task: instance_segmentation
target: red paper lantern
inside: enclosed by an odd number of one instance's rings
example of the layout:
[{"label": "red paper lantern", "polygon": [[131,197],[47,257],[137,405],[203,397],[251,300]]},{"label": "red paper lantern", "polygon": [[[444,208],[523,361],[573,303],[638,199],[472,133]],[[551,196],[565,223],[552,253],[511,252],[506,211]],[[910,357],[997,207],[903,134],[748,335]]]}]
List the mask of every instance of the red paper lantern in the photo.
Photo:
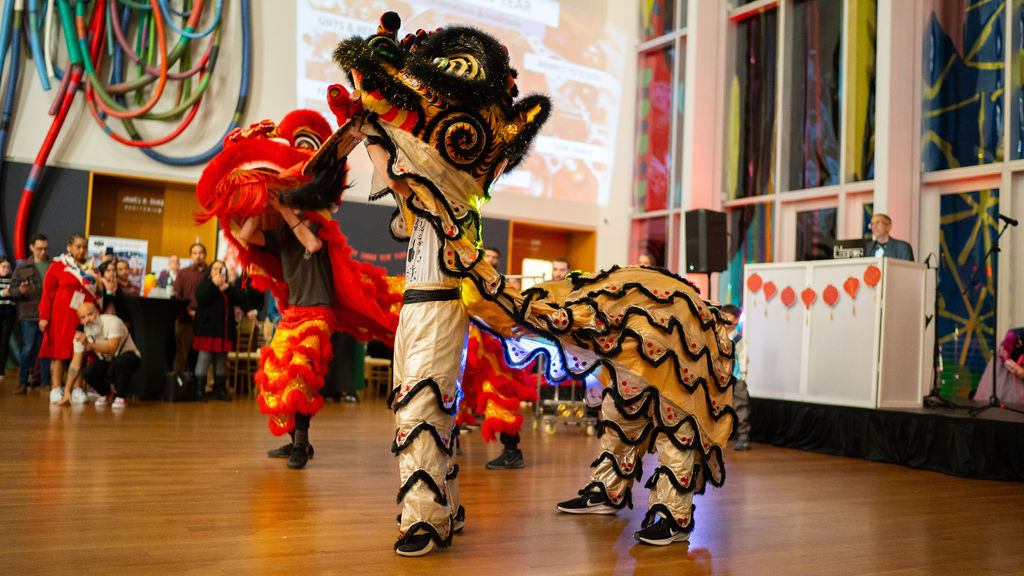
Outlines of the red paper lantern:
[{"label": "red paper lantern", "polygon": [[801,293],[801,298],[805,305],[808,310],[815,300],[817,296],[816,292],[811,288],[805,288]]},{"label": "red paper lantern", "polygon": [[780,298],[782,302],[787,308],[793,306],[796,300],[796,296],[795,292],[792,288],[787,286],[780,294]]},{"label": "red paper lantern", "polygon": [[830,307],[834,307],[838,301],[840,295],[838,290],[834,285],[829,284],[823,291],[822,296],[823,301]]},{"label": "red paper lantern", "polygon": [[756,293],[761,289],[762,285],[762,279],[756,272],[747,278],[747,288],[752,292]]},{"label": "red paper lantern", "polygon": [[763,291],[765,298],[766,302],[771,300],[777,292],[777,287],[773,282],[769,281],[763,284]]},{"label": "red paper lantern", "polygon": [[853,277],[848,277],[843,285],[844,291],[850,295],[850,297],[855,299],[857,294],[859,290],[859,280]]},{"label": "red paper lantern", "polygon": [[865,271],[863,277],[865,282],[868,286],[873,287],[877,285],[881,278],[881,271],[876,265],[870,265]]}]

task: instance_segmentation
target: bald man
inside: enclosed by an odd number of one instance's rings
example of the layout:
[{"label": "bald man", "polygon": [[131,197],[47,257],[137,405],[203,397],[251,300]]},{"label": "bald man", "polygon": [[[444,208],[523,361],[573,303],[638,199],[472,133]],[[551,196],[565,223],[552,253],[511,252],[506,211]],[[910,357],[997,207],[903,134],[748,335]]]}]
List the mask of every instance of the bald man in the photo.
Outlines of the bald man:
[{"label": "bald man", "polygon": [[[101,314],[93,303],[84,303],[78,307],[77,311],[83,330],[75,333],[74,340],[75,356],[68,374],[69,380],[73,380],[85,356],[90,353],[96,358],[81,370],[81,374],[85,381],[101,395],[96,401],[97,406],[109,405],[113,399],[113,408],[125,408],[130,391],[131,378],[141,365],[141,355],[123,321],[115,315]],[[112,390],[107,376],[112,376],[114,381],[114,389]]]}]

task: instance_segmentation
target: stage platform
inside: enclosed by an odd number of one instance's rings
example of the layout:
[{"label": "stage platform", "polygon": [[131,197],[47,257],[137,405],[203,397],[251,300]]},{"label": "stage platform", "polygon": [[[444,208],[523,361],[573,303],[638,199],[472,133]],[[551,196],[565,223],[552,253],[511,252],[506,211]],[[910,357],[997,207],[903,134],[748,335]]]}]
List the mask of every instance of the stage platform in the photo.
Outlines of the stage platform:
[{"label": "stage platform", "polygon": [[987,403],[958,400],[953,408],[869,409],[758,398],[751,398],[751,440],[777,446],[902,465],[916,469],[929,470],[967,478],[1024,481],[1024,415],[1000,408],[990,408],[972,417],[969,410]]}]

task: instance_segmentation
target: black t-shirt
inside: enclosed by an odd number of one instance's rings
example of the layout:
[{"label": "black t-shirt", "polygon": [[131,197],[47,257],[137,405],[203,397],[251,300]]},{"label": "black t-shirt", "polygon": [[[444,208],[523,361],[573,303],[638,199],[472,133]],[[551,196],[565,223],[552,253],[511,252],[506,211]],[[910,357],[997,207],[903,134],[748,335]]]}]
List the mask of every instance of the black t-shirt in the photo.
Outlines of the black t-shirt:
[{"label": "black t-shirt", "polygon": [[[332,307],[333,299],[333,282],[330,260],[326,244],[315,253],[308,254],[305,248],[288,226],[284,225],[277,229],[264,232],[266,243],[265,250],[278,256],[281,260],[284,278],[289,287],[289,298],[288,305],[308,307]],[[310,229],[315,235],[320,227],[318,223],[308,223]]]}]

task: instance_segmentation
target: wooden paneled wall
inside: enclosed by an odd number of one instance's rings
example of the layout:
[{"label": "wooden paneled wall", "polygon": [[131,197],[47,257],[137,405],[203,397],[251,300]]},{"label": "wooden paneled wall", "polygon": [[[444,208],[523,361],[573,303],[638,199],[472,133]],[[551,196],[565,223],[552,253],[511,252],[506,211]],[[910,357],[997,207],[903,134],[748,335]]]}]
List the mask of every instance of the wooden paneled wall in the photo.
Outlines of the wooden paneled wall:
[{"label": "wooden paneled wall", "polygon": [[509,235],[510,241],[508,262],[509,274],[522,274],[522,258],[532,258],[550,260],[564,257],[569,261],[572,269],[593,272],[596,260],[596,232],[592,230],[582,230],[542,226],[517,222],[511,222]]},{"label": "wooden paneled wall", "polygon": [[[92,177],[88,234],[148,240],[149,244],[148,257],[177,255],[188,258],[189,248],[194,242],[202,242],[207,248],[209,261],[214,257],[217,237],[217,225],[215,220],[200,225],[196,224],[194,216],[200,209],[192,184],[124,177],[94,173]],[[146,262],[148,271],[151,262]]]}]

